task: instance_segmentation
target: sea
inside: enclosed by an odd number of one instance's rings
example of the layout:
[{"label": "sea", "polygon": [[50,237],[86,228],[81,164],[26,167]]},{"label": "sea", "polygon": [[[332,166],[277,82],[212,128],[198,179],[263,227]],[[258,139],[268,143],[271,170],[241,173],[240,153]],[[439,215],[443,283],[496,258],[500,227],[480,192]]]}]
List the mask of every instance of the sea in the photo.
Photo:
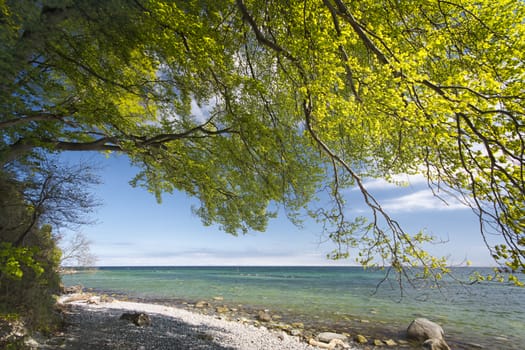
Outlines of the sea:
[{"label": "sea", "polygon": [[[438,287],[416,281],[400,283],[394,274],[385,279],[385,270],[366,270],[360,267],[213,267],[100,267],[63,276],[63,284],[68,285],[81,285],[85,288],[101,293],[124,295],[129,298],[145,301],[184,306],[201,300],[219,303],[236,309],[253,310],[268,310],[272,314],[277,314],[286,322],[302,322],[305,326],[320,330],[327,330],[364,335],[372,339],[403,339],[407,327],[414,318],[425,317],[439,324],[444,328],[446,339],[452,349],[525,349],[525,288],[498,282],[471,283],[469,276],[474,272],[473,268],[453,268],[454,278],[444,278]],[[491,269],[478,269],[479,273],[491,273]]]}]

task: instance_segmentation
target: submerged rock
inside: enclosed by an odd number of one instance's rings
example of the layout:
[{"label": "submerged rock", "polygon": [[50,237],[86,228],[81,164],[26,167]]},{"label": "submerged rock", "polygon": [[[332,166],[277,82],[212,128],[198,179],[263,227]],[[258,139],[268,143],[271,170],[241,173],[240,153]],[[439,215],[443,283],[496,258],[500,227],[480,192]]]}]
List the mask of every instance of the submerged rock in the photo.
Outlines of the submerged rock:
[{"label": "submerged rock", "polygon": [[211,304],[206,301],[199,301],[195,304],[195,308],[205,308],[211,306],[209,305]]},{"label": "submerged rock", "polygon": [[272,318],[270,314],[262,310],[258,312],[257,319],[262,322],[271,322],[272,320]]},{"label": "submerged rock", "polygon": [[383,346],[385,345],[382,340],[376,339],[373,342],[374,346]]},{"label": "submerged rock", "polygon": [[363,344],[368,343],[368,339],[364,336],[360,334],[357,334],[354,338],[354,340],[358,343]]},{"label": "submerged rock", "polygon": [[216,307],[216,312],[219,313],[225,313],[229,311],[229,308],[224,306],[220,306]]},{"label": "submerged rock", "polygon": [[398,344],[393,339],[389,339],[384,342],[387,346],[397,346]]}]

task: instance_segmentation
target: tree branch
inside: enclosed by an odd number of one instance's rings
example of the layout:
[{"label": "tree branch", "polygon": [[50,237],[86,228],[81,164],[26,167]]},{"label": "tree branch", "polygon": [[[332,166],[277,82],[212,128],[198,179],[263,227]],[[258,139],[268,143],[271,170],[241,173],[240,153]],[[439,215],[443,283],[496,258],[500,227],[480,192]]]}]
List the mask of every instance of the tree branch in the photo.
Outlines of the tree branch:
[{"label": "tree branch", "polygon": [[137,148],[155,147],[176,140],[194,138],[200,138],[235,133],[236,131],[231,128],[227,128],[216,130],[211,130],[204,128],[210,121],[180,133],[164,133],[149,137],[130,135],[125,135],[121,140],[118,136],[106,137],[102,137],[90,142],[76,142],[45,139],[41,139],[36,142],[25,139],[20,139],[15,143],[8,147],[7,156],[0,160],[0,165],[6,164],[16,159],[21,155],[29,152],[36,148],[41,147],[43,143],[48,145],[52,149],[62,151],[104,151],[127,152],[128,150],[122,148],[119,142],[125,140],[132,140]]},{"label": "tree branch", "polygon": [[296,62],[297,64],[297,59],[290,53],[273,41],[265,37],[266,36],[262,33],[254,19],[250,14],[243,1],[241,0],[236,0],[237,5],[240,10],[244,20],[246,20],[254,32],[257,40],[262,44],[272,49],[272,50],[282,54],[291,61]]},{"label": "tree branch", "polygon": [[340,0],[334,0],[337,7],[338,14],[350,24],[353,29],[369,50],[371,50],[382,64],[388,64],[389,62],[385,55],[379,49],[368,36],[352,14],[350,12],[345,4]]},{"label": "tree branch", "polygon": [[60,120],[65,117],[55,114],[42,112],[40,113],[23,117],[14,118],[10,119],[0,122],[0,129],[4,129],[27,123],[34,121],[41,121]]},{"label": "tree branch", "polygon": [[[347,82],[350,86],[352,92],[355,98],[358,102],[362,103],[362,100],[359,95],[354,82],[352,69],[350,67],[348,63],[349,57],[343,45],[339,45],[339,49],[344,65],[347,77],[346,78]],[[334,27],[338,36],[341,36],[341,30],[339,22],[337,15],[337,11],[333,5],[329,0],[323,0],[324,3],[328,8],[331,14]]]},{"label": "tree branch", "polygon": [[71,151],[124,151],[120,146],[116,144],[116,139],[111,137],[105,137],[99,139],[92,142],[79,143],[79,142],[55,141],[53,146],[56,150]]}]

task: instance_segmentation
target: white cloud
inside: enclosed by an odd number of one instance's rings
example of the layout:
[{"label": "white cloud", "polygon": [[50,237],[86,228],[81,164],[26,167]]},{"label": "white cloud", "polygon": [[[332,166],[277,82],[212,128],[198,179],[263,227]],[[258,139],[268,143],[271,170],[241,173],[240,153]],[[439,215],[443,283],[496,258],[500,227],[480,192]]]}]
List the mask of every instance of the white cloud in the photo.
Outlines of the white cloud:
[{"label": "white cloud", "polygon": [[191,100],[191,113],[197,122],[202,123],[207,122],[210,118],[211,113],[218,103],[218,99],[216,96],[215,98],[211,98],[205,101],[202,101],[199,103],[194,99]]},{"label": "white cloud", "polygon": [[[398,175],[394,175],[390,181],[383,179],[378,179],[368,180],[364,182],[364,185],[367,190],[386,190],[399,188],[401,186],[414,186],[423,184],[427,184],[427,179],[422,175],[418,174],[416,175],[400,174]],[[358,190],[358,188],[356,187],[353,189]]]},{"label": "white cloud", "polygon": [[191,99],[191,113],[195,118],[198,122],[203,123],[207,121],[209,117],[211,108],[213,108],[208,104],[207,104],[199,106],[199,105],[195,99]]},{"label": "white cloud", "polygon": [[[468,209],[468,207],[453,196],[445,192],[439,193],[437,198],[428,187],[428,183],[426,177],[421,174],[412,175],[404,174],[394,175],[389,181],[382,179],[376,179],[366,180],[363,185],[369,191],[373,194],[384,209],[389,212],[394,213],[429,211],[448,211],[453,210]],[[373,191],[386,191],[390,193],[387,197],[395,196],[392,198],[384,198],[385,193],[381,194]],[[356,187],[352,191],[360,190]],[[412,192],[407,194],[410,190]]]},{"label": "white cloud", "polygon": [[381,201],[383,209],[392,212],[405,212],[428,211],[438,211],[453,210],[468,209],[468,207],[463,204],[457,199],[450,195],[444,194],[440,194],[440,198],[437,198],[429,189],[424,189],[413,193]]}]

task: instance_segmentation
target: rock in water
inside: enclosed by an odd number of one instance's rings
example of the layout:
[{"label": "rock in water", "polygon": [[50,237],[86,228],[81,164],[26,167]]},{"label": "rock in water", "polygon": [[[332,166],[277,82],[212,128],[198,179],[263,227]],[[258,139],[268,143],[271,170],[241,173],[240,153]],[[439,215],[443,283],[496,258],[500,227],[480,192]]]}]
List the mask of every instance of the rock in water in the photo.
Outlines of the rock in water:
[{"label": "rock in water", "polygon": [[391,347],[399,345],[392,339],[389,339],[385,341],[385,343],[386,345]]},{"label": "rock in water", "polygon": [[360,334],[357,334],[354,338],[355,341],[360,344],[364,344],[368,343],[368,339],[364,336]]},{"label": "rock in water", "polygon": [[199,301],[195,304],[195,308],[205,308],[211,306],[209,305],[211,304],[206,301]]},{"label": "rock in water", "polygon": [[229,308],[224,306],[220,306],[216,307],[216,312],[219,313],[225,313],[229,311]]},{"label": "rock in water", "polygon": [[444,339],[444,332],[441,326],[425,318],[417,318],[410,324],[407,330],[407,337],[411,339],[415,339],[423,342],[423,348],[429,350],[451,350],[447,344]]},{"label": "rock in water", "polygon": [[438,339],[444,339],[444,332],[441,326],[425,318],[418,318],[412,321],[407,330],[407,337],[411,339],[422,341],[433,338]]},{"label": "rock in water", "polygon": [[272,319],[271,315],[264,311],[259,311],[257,317],[258,320],[264,322],[271,322],[272,320]]},{"label": "rock in water", "polygon": [[377,347],[384,346],[385,344],[382,340],[378,339],[374,339],[373,343],[375,347],[376,346]]},{"label": "rock in water", "polygon": [[122,319],[127,320],[133,323],[138,326],[142,327],[143,326],[147,326],[151,325],[151,321],[148,315],[144,313],[125,313],[119,318]]}]

